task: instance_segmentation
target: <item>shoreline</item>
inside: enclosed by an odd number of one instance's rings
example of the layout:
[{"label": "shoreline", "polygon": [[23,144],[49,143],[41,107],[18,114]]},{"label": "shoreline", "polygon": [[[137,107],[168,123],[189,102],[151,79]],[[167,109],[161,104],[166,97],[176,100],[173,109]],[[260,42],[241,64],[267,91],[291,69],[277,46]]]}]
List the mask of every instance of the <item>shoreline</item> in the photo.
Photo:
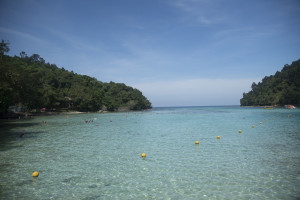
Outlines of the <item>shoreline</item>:
[{"label": "shoreline", "polygon": [[[267,106],[260,106],[256,105],[258,106],[239,106],[242,107],[250,107],[265,108],[285,108],[286,105],[281,105]],[[299,107],[300,107],[300,105],[294,105],[292,106]]]},{"label": "shoreline", "polygon": [[282,108],[285,106],[239,106],[242,107],[251,107],[264,108]]},{"label": "shoreline", "polygon": [[4,116],[1,116],[1,119],[7,119],[12,118],[10,119],[21,118],[29,118],[37,116],[48,116],[57,115],[74,114],[78,114],[89,113],[87,112],[71,111],[69,112],[16,112],[8,114]]},{"label": "shoreline", "polygon": [[113,113],[132,112],[142,112],[152,110],[150,109],[147,109],[143,110],[136,110],[118,111],[106,111],[100,110],[102,111],[89,112],[71,111],[53,112],[49,111],[51,112],[44,111],[46,112],[17,112],[9,114],[4,116],[0,116],[0,120],[4,120],[25,119],[29,119],[35,117],[47,116],[64,115],[73,115],[80,114],[97,113],[102,114],[109,113]]}]

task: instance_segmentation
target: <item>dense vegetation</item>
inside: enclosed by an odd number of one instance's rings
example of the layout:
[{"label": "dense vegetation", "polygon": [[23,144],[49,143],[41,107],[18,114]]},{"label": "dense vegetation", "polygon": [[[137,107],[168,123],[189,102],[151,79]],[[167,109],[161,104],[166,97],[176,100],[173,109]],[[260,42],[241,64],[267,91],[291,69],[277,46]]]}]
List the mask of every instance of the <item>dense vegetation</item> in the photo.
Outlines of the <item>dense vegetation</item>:
[{"label": "dense vegetation", "polygon": [[45,108],[48,110],[61,110],[94,111],[105,110],[109,111],[128,110],[139,110],[151,108],[151,103],[144,97],[140,91],[121,83],[113,83],[115,82],[104,83],[94,78],[85,75],[81,75],[68,71],[63,68],[59,68],[54,64],[45,63],[45,60],[37,54],[28,57],[25,52],[21,52],[19,56],[12,57],[4,54],[9,51],[8,42],[2,40],[0,44],[0,115],[6,114],[8,107],[13,105],[17,105],[23,108],[23,111],[39,110]]},{"label": "dense vegetation", "polygon": [[257,84],[253,83],[251,87],[253,89],[249,92],[243,94],[243,97],[240,102],[242,106],[259,106],[288,105],[286,104],[300,105],[300,60],[294,62],[290,65],[285,65],[281,71],[281,72],[276,71],[275,75],[266,76],[263,80]]}]

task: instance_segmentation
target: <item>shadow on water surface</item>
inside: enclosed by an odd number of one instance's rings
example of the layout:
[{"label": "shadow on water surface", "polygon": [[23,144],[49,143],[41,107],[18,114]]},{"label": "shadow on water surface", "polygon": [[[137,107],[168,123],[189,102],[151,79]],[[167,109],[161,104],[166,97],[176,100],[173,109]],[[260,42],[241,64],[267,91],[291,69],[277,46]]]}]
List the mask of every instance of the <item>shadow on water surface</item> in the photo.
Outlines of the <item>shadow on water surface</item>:
[{"label": "shadow on water surface", "polygon": [[36,134],[43,133],[41,132],[34,132],[26,131],[26,128],[40,124],[38,123],[34,123],[29,120],[7,120],[3,121],[0,121],[0,151],[5,151],[14,148],[19,148],[24,146],[16,144],[14,141],[27,139],[30,138],[36,137]]}]

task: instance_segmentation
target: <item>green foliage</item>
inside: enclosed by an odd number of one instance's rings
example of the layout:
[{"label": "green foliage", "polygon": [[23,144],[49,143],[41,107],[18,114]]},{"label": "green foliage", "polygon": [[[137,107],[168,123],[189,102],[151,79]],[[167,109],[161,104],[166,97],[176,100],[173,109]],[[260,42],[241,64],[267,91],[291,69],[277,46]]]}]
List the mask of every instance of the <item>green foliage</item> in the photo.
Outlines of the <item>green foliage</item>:
[{"label": "green foliage", "polygon": [[151,108],[151,103],[144,97],[140,91],[124,84],[111,82],[109,83],[104,83],[94,78],[88,76],[76,74],[60,68],[53,64],[45,63],[45,60],[37,54],[28,57],[25,52],[21,52],[20,57],[16,56],[12,57],[2,54],[0,62],[0,114],[6,114],[8,106],[19,105],[29,111],[35,109],[47,108],[47,110],[58,110],[62,109],[84,111],[93,111],[106,110],[110,111],[127,110],[139,110]]},{"label": "green foliage", "polygon": [[249,92],[243,94],[243,97],[240,102],[242,106],[256,106],[279,105],[285,105],[287,104],[300,105],[300,60],[294,62],[290,65],[285,65],[281,71],[281,72],[276,71],[275,75],[267,76],[262,79],[262,81],[257,84],[253,83],[251,87],[253,89]]},{"label": "green foliage", "polygon": [[0,44],[0,55],[1,57],[5,54],[4,53],[10,52],[8,51],[10,50],[8,44],[9,46],[9,42],[7,42],[3,40],[2,40]]}]

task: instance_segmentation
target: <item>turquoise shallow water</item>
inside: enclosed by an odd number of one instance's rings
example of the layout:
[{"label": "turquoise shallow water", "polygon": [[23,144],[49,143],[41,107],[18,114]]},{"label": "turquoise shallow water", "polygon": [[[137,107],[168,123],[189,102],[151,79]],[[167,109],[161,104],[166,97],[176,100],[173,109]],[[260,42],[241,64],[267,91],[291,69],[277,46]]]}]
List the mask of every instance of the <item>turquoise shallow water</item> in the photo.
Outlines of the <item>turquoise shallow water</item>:
[{"label": "turquoise shallow water", "polygon": [[[266,110],[259,108],[221,107],[179,107],[177,108],[156,108],[151,111],[143,112],[92,114],[65,115],[45,117],[39,117],[29,120],[12,121],[1,127],[0,166],[0,199],[7,199],[300,199],[300,109],[292,110],[282,109]],[[35,170],[41,174],[36,179],[31,176]],[[146,153],[146,158],[141,158],[141,153]],[[84,120],[94,120],[86,124]],[[195,145],[195,140],[199,140],[199,145]],[[48,124],[40,124],[44,120]],[[23,133],[23,138],[18,137]],[[242,129],[242,133],[237,132]],[[217,136],[221,137],[218,141]]]}]

